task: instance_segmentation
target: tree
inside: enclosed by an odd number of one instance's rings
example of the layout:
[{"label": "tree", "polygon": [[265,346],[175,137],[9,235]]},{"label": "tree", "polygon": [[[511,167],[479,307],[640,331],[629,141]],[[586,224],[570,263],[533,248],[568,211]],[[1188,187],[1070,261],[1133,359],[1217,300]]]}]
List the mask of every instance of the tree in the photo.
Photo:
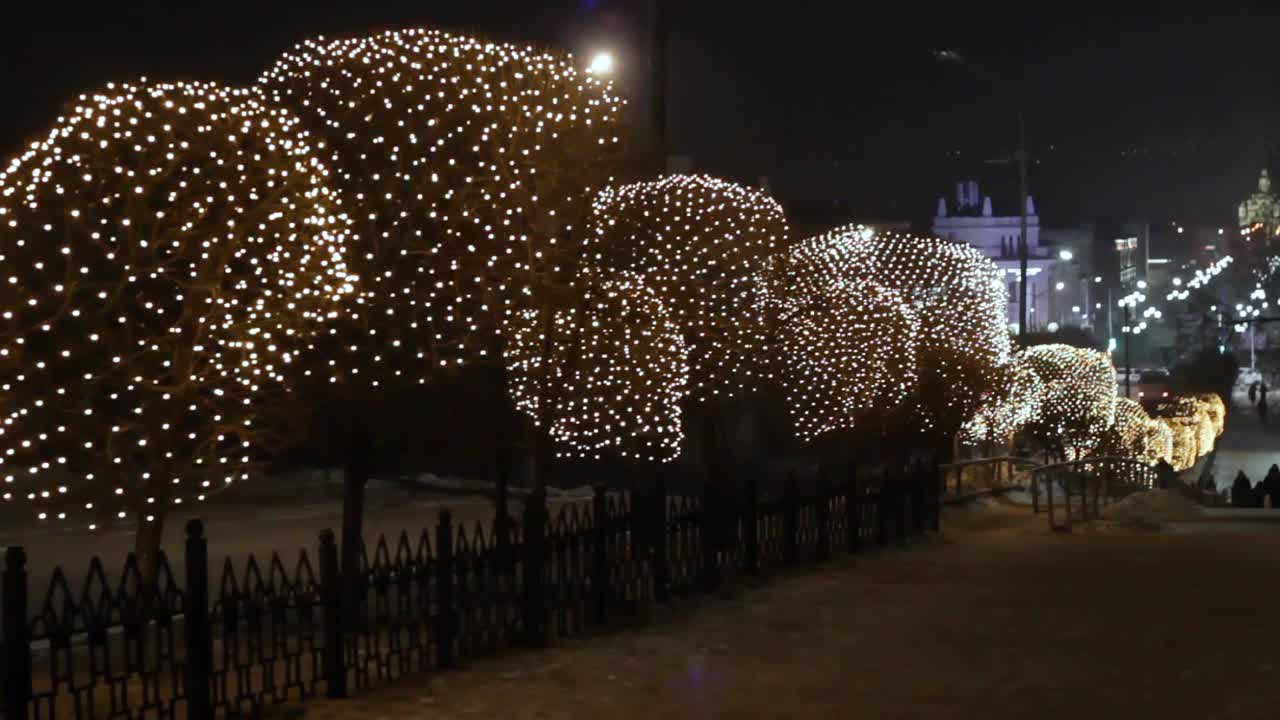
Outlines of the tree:
[{"label": "tree", "polygon": [[1007,442],[1012,435],[1031,423],[1039,416],[1046,389],[1041,381],[1018,353],[996,370],[996,379],[981,401],[973,416],[962,427],[962,437],[971,442]]},{"label": "tree", "polygon": [[1007,362],[1011,351],[1005,320],[1006,293],[996,267],[974,248],[940,239],[893,235],[877,235],[862,226],[850,226],[822,236],[836,272],[844,277],[864,277],[905,297],[919,319],[920,332],[915,345],[918,362],[918,381],[914,395],[914,425],[945,435],[952,435],[970,418],[997,381],[999,369]]},{"label": "tree", "polygon": [[551,353],[551,373],[545,373],[542,330],[537,313],[529,312],[507,346],[507,375],[516,406],[531,417],[538,418],[544,377],[557,387],[558,404],[550,411],[551,435],[572,455],[599,460],[607,455],[649,461],[670,461],[680,453],[683,438],[680,404],[687,390],[687,345],[667,303],[637,274],[623,271],[601,281],[584,283],[589,292],[581,307],[561,311],[557,317],[556,344]]},{"label": "tree", "polygon": [[349,289],[343,244],[345,224],[315,143],[288,112],[266,106],[250,93],[209,84],[143,84],[110,85],[92,96],[84,95],[0,174],[0,248],[8,280],[1,285],[0,384],[4,390],[4,500],[32,500],[40,519],[82,519],[92,529],[109,518],[136,520],[138,560],[144,577],[152,576],[166,512],[174,505],[201,500],[244,477],[271,436],[258,422],[265,394],[282,383],[307,336],[320,329],[335,300]]},{"label": "tree", "polygon": [[1064,345],[1042,345],[1028,348],[1022,353],[1027,363],[1040,379],[1044,388],[1040,415],[1030,427],[1033,434],[1043,442],[1062,451],[1068,457],[1078,458],[1094,451],[1114,421],[1116,400],[1115,370],[1109,356],[1103,353]]},{"label": "tree", "polygon": [[768,299],[779,296],[782,267],[778,261],[789,242],[789,230],[781,207],[765,193],[707,176],[676,176],[605,189],[594,200],[586,262],[606,272],[631,272],[641,277],[667,304],[688,348],[689,381],[685,401],[686,427],[698,426],[707,472],[715,472],[711,466],[724,458],[720,407],[727,399],[749,395],[772,382],[777,333],[776,305]]},{"label": "tree", "polygon": [[[342,39],[308,39],[280,58],[260,79],[260,90],[276,103],[296,110],[310,128],[328,142],[338,185],[357,220],[350,263],[361,281],[358,295],[324,341],[313,348],[312,383],[301,405],[325,408],[348,425],[341,445],[346,459],[343,542],[343,573],[354,577],[359,563],[364,481],[383,458],[399,454],[375,445],[388,398],[443,381],[468,365],[500,365],[506,343],[532,312],[548,334],[558,314],[574,307],[580,295],[574,290],[591,190],[605,184],[618,143],[614,130],[621,103],[608,86],[576,68],[567,56],[431,30],[408,29]],[[499,381],[492,392],[506,393]]]},{"label": "tree", "polygon": [[1119,396],[1115,404],[1113,422],[1098,451],[1102,455],[1111,455],[1139,460],[1154,466],[1162,460],[1170,462],[1173,451],[1173,435],[1166,425],[1151,418],[1139,402]]},{"label": "tree", "polygon": [[831,245],[849,240],[847,236],[816,238],[799,243],[790,253],[785,295],[781,301],[782,380],[798,436],[805,441],[882,421],[907,400],[916,382],[916,340],[920,332],[918,317],[901,294],[872,282],[846,273],[829,249]]}]

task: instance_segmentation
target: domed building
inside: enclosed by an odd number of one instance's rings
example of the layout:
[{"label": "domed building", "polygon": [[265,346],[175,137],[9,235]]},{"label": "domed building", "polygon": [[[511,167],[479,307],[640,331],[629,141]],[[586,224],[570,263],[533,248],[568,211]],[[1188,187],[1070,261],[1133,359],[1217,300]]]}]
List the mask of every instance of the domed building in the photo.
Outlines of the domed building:
[{"label": "domed building", "polygon": [[1261,170],[1256,191],[1241,203],[1238,210],[1238,215],[1241,234],[1246,242],[1263,241],[1268,247],[1280,233],[1280,198],[1272,190],[1272,183],[1268,169]]}]

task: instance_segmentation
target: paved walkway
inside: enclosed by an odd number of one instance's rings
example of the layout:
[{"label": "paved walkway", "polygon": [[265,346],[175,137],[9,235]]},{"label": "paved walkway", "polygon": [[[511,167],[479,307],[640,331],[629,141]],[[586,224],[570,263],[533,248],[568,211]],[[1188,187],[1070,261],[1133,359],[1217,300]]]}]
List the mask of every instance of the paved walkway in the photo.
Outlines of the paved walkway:
[{"label": "paved walkway", "polygon": [[[1242,469],[1253,483],[1262,480],[1271,465],[1280,462],[1280,413],[1272,412],[1266,425],[1261,424],[1255,409],[1247,403],[1247,395],[1237,394],[1233,399],[1226,418],[1224,433],[1216,442],[1217,454],[1214,469],[1215,482],[1219,488],[1230,488],[1237,473]],[[1272,391],[1268,396],[1273,407],[1278,395]]]},{"label": "paved walkway", "polygon": [[1280,628],[1274,620],[1280,591],[1280,530],[1245,534],[1215,531],[1162,534],[1107,533],[1054,536],[1024,513],[953,509],[945,536],[907,549],[849,559],[705,602],[702,607],[631,632],[570,643],[548,651],[508,654],[457,672],[407,682],[348,701],[309,704],[306,717],[327,719],[494,718],[966,718],[1280,718]]}]

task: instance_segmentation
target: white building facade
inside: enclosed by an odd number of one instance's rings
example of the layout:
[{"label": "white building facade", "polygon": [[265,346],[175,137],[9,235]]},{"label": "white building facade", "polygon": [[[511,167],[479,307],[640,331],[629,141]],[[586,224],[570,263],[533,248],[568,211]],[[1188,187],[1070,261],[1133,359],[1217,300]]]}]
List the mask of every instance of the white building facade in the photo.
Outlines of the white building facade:
[{"label": "white building facade", "polygon": [[[1021,215],[994,215],[990,196],[980,196],[977,182],[958,182],[955,202],[950,205],[945,197],[939,198],[932,232],[938,237],[967,244],[981,251],[1004,272],[1010,301],[1007,313],[1010,330],[1017,331],[1021,296],[1018,291],[1020,267],[1018,249]],[[1026,197],[1028,268],[1027,272],[1028,332],[1047,331],[1061,326],[1081,324],[1082,308],[1089,307],[1088,288],[1078,281],[1079,272],[1070,252],[1041,245],[1040,221],[1032,197]]]}]

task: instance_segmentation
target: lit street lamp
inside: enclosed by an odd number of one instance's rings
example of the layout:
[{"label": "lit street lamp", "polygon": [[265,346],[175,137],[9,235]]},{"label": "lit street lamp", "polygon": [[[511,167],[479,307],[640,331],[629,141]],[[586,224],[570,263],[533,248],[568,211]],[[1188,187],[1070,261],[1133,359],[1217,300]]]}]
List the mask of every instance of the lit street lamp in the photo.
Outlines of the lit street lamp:
[{"label": "lit street lamp", "polygon": [[615,60],[613,55],[607,51],[601,51],[594,55],[587,69],[588,72],[594,75],[601,76],[611,75],[615,67]]},{"label": "lit street lamp", "polygon": [[1028,267],[1027,224],[1028,171],[1027,166],[1026,135],[1023,106],[1021,101],[1004,80],[981,66],[969,61],[957,52],[950,50],[936,50],[933,54],[938,59],[945,62],[952,62],[962,65],[1000,91],[1013,106],[1016,114],[1018,141],[1017,159],[1019,176],[1020,238],[1018,250],[1019,262],[1019,340],[1024,341],[1027,328],[1027,271]]}]

